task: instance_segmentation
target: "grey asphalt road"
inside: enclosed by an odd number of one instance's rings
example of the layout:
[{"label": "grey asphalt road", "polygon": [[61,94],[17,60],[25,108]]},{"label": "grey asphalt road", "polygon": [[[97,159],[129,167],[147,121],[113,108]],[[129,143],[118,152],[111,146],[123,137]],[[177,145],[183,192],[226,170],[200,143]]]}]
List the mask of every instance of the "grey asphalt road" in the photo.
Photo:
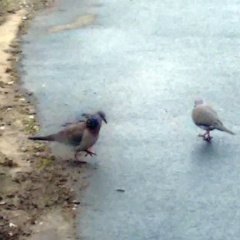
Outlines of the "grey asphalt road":
[{"label": "grey asphalt road", "polygon": [[[105,109],[110,123],[103,126],[100,139],[94,149],[98,155],[93,159],[88,159],[90,164],[98,164],[90,180],[90,185],[84,194],[78,218],[77,230],[81,239],[92,240],[232,240],[240,240],[240,159],[239,132],[240,114],[239,107],[240,101],[239,58],[240,36],[239,20],[240,16],[240,2],[223,0],[203,1],[112,0],[92,1],[62,0],[57,8],[40,14],[32,23],[28,34],[24,36],[22,65],[24,86],[37,96],[38,115],[42,124],[41,133],[57,130],[61,123],[75,119],[83,112],[98,109]],[[213,132],[214,138],[212,144],[207,144],[196,136],[200,131],[193,125],[190,114],[196,97],[201,97],[214,106],[226,126],[237,133],[235,137],[219,132]],[[73,23],[79,16],[96,14],[96,19],[92,25],[82,28],[76,28],[49,33],[48,29],[57,25]],[[126,192],[117,192],[118,187]]]}]

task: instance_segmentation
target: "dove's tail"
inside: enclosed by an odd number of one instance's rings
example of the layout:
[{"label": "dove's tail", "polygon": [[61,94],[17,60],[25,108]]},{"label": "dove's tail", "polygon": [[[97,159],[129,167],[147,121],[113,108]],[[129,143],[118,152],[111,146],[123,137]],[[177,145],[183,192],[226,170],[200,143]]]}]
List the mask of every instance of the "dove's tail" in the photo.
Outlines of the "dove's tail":
[{"label": "dove's tail", "polygon": [[226,128],[227,127],[222,126],[218,128],[218,130],[223,131],[232,135],[235,135],[235,133]]},{"label": "dove's tail", "polygon": [[28,139],[32,140],[36,141],[34,140],[41,141],[55,141],[54,135],[49,135],[47,136],[40,136],[32,137],[28,137]]}]

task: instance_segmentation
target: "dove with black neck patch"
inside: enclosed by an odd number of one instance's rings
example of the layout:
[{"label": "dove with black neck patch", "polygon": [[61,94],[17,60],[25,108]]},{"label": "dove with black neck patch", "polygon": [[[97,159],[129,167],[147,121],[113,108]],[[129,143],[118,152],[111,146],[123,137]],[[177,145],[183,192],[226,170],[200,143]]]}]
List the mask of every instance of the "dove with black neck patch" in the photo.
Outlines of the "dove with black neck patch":
[{"label": "dove with black neck patch", "polygon": [[211,106],[204,104],[204,101],[200,99],[201,100],[196,100],[195,103],[194,107],[192,111],[192,119],[196,126],[197,126],[206,131],[204,134],[200,134],[197,136],[202,137],[203,137],[204,140],[210,142],[212,138],[210,135],[210,131],[217,130],[222,131],[228,133],[232,135],[236,135],[234,133],[225,127],[219,118],[217,113]]},{"label": "dove with black neck patch", "polygon": [[57,142],[74,147],[75,151],[75,157],[77,161],[77,154],[82,151],[86,152],[86,155],[97,155],[89,150],[89,148],[90,148],[97,142],[102,124],[102,120],[104,120],[107,124],[105,113],[102,111],[95,112],[97,113],[91,115],[86,121],[82,121],[75,123],[70,124],[62,130],[54,134],[43,136],[29,137],[28,139],[32,140],[47,141],[53,141]]},{"label": "dove with black neck patch", "polygon": [[[106,116],[105,112],[101,111],[99,111],[94,114],[84,113],[81,115],[87,119],[91,119],[90,118],[97,114],[101,119],[102,120],[106,123],[107,123]],[[75,122],[68,122],[62,125],[63,127],[73,124],[81,122],[82,122],[86,121],[81,119]],[[102,121],[101,122],[102,124]]]}]

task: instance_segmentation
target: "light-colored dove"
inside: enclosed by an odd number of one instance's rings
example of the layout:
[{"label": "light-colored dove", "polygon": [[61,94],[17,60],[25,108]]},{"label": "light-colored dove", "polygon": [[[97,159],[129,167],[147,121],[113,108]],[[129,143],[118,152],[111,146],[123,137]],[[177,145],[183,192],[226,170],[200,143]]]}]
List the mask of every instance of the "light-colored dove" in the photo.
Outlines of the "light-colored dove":
[{"label": "light-colored dove", "polygon": [[204,104],[203,100],[199,99],[201,100],[196,100],[195,103],[194,107],[192,111],[192,119],[195,124],[196,125],[202,129],[206,130],[206,133],[197,135],[200,137],[203,137],[203,139],[209,142],[210,142],[212,138],[210,135],[210,131],[217,129],[217,130],[225,132],[230,134],[235,135],[234,133],[226,128],[220,120],[215,110],[213,110],[211,106]]},{"label": "light-colored dove", "polygon": [[77,154],[81,151],[85,151],[87,156],[88,155],[97,155],[89,150],[89,148],[90,148],[95,144],[98,139],[102,123],[102,120],[106,122],[107,123],[106,119],[105,114],[103,111],[99,111],[94,114],[93,114],[85,121],[80,120],[79,122],[70,124],[70,123],[67,124],[68,126],[62,130],[54,134],[49,135],[45,136],[41,136],[29,137],[30,140],[50,141],[54,141],[75,147],[75,157],[77,161]]}]

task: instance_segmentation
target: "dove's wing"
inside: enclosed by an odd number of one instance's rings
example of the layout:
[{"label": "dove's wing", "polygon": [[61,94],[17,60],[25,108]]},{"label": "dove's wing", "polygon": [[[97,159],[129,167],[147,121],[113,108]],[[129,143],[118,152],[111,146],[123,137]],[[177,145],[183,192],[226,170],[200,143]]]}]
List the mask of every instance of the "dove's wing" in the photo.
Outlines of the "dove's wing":
[{"label": "dove's wing", "polygon": [[222,124],[218,117],[217,112],[207,105],[199,105],[194,108],[192,112],[192,118],[194,122],[197,126],[202,127],[213,129],[214,129],[216,124],[218,124],[222,125]]},{"label": "dove's wing", "polygon": [[83,133],[86,128],[86,123],[84,122],[80,122],[78,123],[72,124],[61,131],[54,135],[55,141],[57,141],[68,145],[77,146],[81,143],[83,135]]}]

